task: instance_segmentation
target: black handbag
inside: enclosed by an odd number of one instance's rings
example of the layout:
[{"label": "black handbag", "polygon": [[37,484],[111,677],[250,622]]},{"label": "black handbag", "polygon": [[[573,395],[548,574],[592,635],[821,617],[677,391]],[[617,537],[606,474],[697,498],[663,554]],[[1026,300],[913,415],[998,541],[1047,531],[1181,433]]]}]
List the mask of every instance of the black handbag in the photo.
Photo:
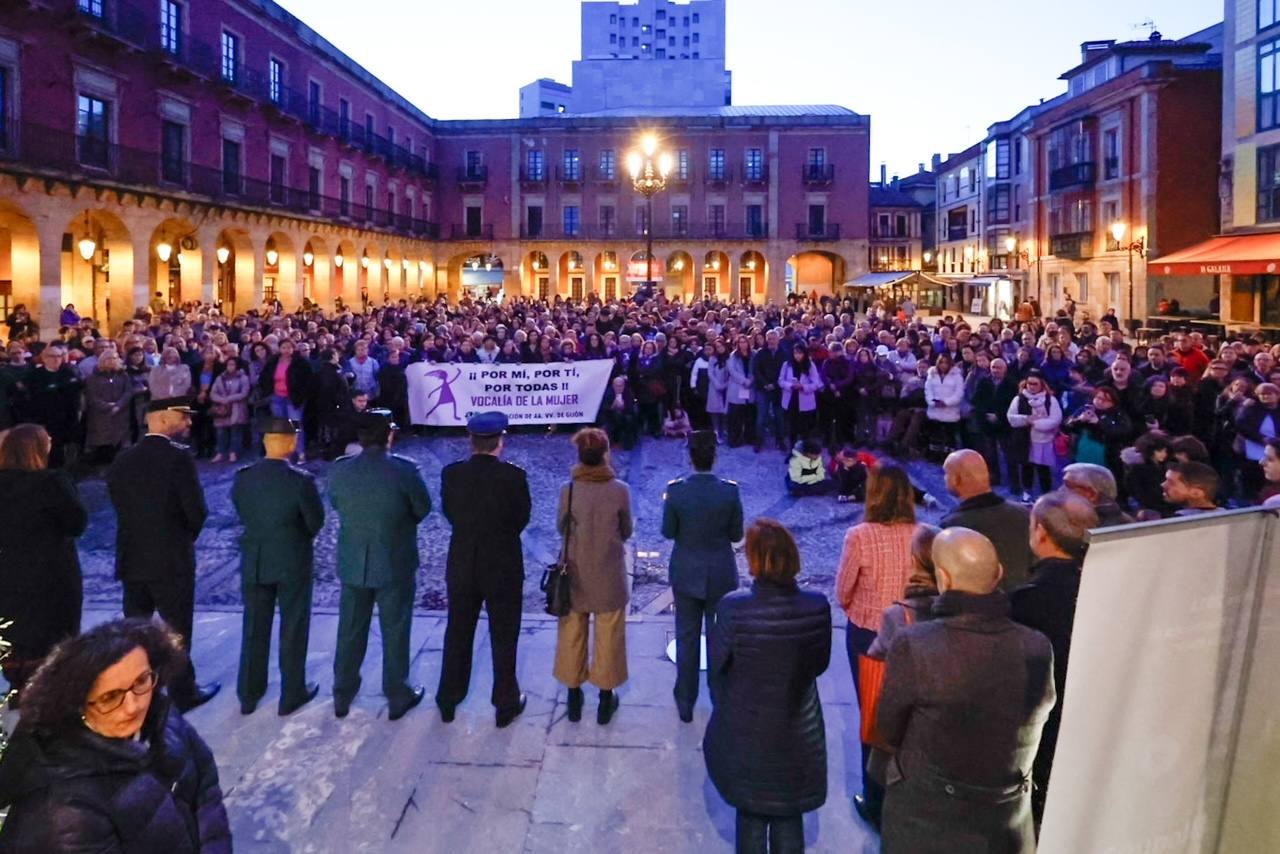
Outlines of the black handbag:
[{"label": "black handbag", "polygon": [[571,585],[570,581],[571,565],[568,550],[569,540],[573,523],[572,511],[573,485],[571,480],[568,499],[568,519],[562,543],[562,547],[558,561],[547,568],[542,575],[540,586],[546,597],[545,612],[553,617],[565,617],[571,612]]}]

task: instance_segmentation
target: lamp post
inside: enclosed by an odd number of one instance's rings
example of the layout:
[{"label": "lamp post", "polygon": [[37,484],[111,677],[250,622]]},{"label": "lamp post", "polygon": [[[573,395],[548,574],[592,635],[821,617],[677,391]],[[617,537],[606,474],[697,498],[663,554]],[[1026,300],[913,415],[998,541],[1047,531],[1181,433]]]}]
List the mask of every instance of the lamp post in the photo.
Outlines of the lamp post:
[{"label": "lamp post", "polygon": [[668,174],[672,167],[671,155],[667,152],[658,152],[657,138],[652,134],[647,134],[642,138],[639,149],[632,150],[628,155],[627,161],[634,189],[646,198],[646,286],[652,286],[653,254],[652,197],[666,188]]},{"label": "lamp post", "polygon": [[1144,236],[1126,244],[1124,240],[1127,230],[1127,224],[1121,221],[1115,221],[1110,228],[1111,234],[1117,245],[1118,250],[1126,251],[1128,256],[1128,303],[1127,322],[1130,328],[1130,336],[1133,337],[1141,324],[1134,315],[1134,257],[1135,253],[1140,257],[1146,259],[1146,245]]}]

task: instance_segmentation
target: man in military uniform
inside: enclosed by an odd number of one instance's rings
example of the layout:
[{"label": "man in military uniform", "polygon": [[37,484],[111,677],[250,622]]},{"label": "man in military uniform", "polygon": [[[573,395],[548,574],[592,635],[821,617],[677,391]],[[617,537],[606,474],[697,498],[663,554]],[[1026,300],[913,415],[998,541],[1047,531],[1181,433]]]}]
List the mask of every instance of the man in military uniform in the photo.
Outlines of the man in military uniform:
[{"label": "man in military uniform", "polygon": [[396,429],[389,411],[380,409],[364,412],[357,425],[361,453],[343,457],[333,463],[328,496],[340,519],[336,570],[342,583],[334,674],[334,715],[345,718],[361,683],[360,669],[365,656],[373,608],[377,603],[383,648],[383,692],[389,702],[389,718],[396,721],[421,702],[425,688],[408,686],[410,633],[418,565],[417,526],[429,513],[432,505],[424,482],[413,461],[389,453]]},{"label": "man in military uniform", "polygon": [[287,462],[296,449],[297,426],[285,418],[266,419],[261,430],[267,457],[236,472],[230,496],[245,530],[241,540],[241,585],[244,607],[243,634],[237,689],[242,714],[251,714],[266,691],[271,628],[277,601],[280,612],[279,660],[281,675],[280,715],[289,715],[317,696],[319,684],[306,682],[305,667],[309,633],[314,568],[313,541],[324,522],[325,512],[313,475]]},{"label": "man in military uniform", "polygon": [[474,632],[482,604],[488,613],[494,677],[491,700],[496,709],[497,727],[508,726],[525,708],[526,698],[520,692],[516,674],[517,643],[521,622],[524,574],[520,534],[530,520],[531,500],[525,471],[500,459],[508,420],[501,412],[475,414],[468,423],[472,452],[471,458],[450,464],[442,471],[442,509],[453,529],[447,560],[448,615],[441,675],[436,700],[444,722],[453,721],[456,707],[468,693],[471,674]]},{"label": "man in military uniform", "polygon": [[[181,639],[185,652],[190,653],[193,623],[196,560],[194,545],[207,517],[207,506],[194,461],[186,447],[175,441],[189,435],[192,410],[182,398],[152,400],[147,409],[148,431],[139,442],[118,455],[105,476],[110,499],[117,516],[116,576],[123,584],[123,616],[149,618],[156,612]],[[212,699],[222,687],[217,682],[198,687],[190,660],[171,686],[171,696],[180,710],[187,711]]]},{"label": "man in military uniform", "polygon": [[664,496],[662,535],[674,541],[669,571],[675,606],[677,679],[673,691],[680,719],[687,723],[692,721],[694,705],[698,695],[703,621],[709,634],[717,604],[722,596],[738,588],[738,574],[732,544],[743,539],[743,511],[737,483],[717,477],[711,473],[716,457],[716,434],[711,431],[696,431],[689,438],[689,451],[695,474],[671,481]]}]

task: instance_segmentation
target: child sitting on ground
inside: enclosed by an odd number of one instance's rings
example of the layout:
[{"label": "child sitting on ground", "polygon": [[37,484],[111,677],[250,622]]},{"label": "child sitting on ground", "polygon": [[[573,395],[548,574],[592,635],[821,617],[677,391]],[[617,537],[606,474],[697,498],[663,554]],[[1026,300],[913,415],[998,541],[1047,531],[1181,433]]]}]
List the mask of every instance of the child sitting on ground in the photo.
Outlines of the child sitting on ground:
[{"label": "child sitting on ground", "polygon": [[691,424],[686,412],[678,408],[672,408],[663,423],[663,435],[667,438],[674,438],[687,439],[692,431]]},{"label": "child sitting on ground", "polygon": [[844,445],[829,464],[829,473],[834,483],[838,503],[852,502],[865,502],[865,492],[869,466],[875,462],[875,456],[857,450],[850,445]]},{"label": "child sitting on ground", "polygon": [[786,479],[786,489],[790,495],[799,496],[826,494],[830,492],[836,483],[828,478],[823,459],[822,443],[815,439],[802,439],[795,445],[788,463],[788,471]]}]

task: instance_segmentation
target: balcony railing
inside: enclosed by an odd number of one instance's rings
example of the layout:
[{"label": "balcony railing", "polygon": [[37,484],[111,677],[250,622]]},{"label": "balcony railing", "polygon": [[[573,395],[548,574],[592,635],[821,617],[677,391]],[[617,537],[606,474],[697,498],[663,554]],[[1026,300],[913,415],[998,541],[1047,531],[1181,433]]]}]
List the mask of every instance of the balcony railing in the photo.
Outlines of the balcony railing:
[{"label": "balcony railing", "polygon": [[[550,240],[589,240],[641,242],[647,238],[644,229],[634,224],[624,227],[615,222],[610,224],[581,224],[572,229],[565,229],[561,223],[544,223],[538,228],[530,228],[527,223],[521,227],[520,235],[521,239]],[[655,241],[695,241],[714,240],[731,241],[768,239],[768,225],[763,223],[756,225],[703,223],[678,227],[668,224],[655,227],[652,235]]]},{"label": "balcony railing", "polygon": [[620,182],[619,172],[617,168],[605,169],[598,166],[593,171],[593,179],[597,184],[617,186]]},{"label": "balcony railing", "polygon": [[285,211],[299,216],[323,218],[396,231],[409,236],[434,239],[439,235],[435,223],[314,193],[309,190],[254,178],[218,167],[164,158],[160,152],[123,146],[27,122],[9,124],[0,134],[6,144],[0,145],[0,162],[7,168],[138,187],[164,193],[181,192],[232,205]]},{"label": "balcony railing", "polygon": [[1094,233],[1091,231],[1050,235],[1049,248],[1049,254],[1059,258],[1074,259],[1082,259],[1094,257]]},{"label": "balcony railing", "polygon": [[801,241],[835,241],[840,240],[841,230],[840,223],[826,223],[819,228],[811,223],[798,223],[796,227],[796,240]]},{"label": "balcony railing", "polygon": [[494,237],[494,229],[493,224],[482,224],[478,226],[471,226],[455,223],[450,227],[450,240],[477,240],[492,241]]},{"label": "balcony railing", "polygon": [[726,165],[719,167],[708,167],[704,179],[704,183],[709,186],[724,186],[731,182],[732,178],[732,169]]},{"label": "balcony railing", "polygon": [[767,184],[769,177],[768,166],[761,165],[753,168],[749,166],[744,169],[742,179],[742,185],[752,187],[759,187]]},{"label": "balcony railing", "polygon": [[870,231],[870,239],[894,240],[907,240],[914,239],[906,229],[900,231],[892,227],[888,229],[881,229],[876,225],[872,225]]},{"label": "balcony railing", "polygon": [[557,166],[556,171],[556,176],[557,182],[563,186],[581,186],[583,170],[580,166],[576,168],[566,168],[563,166]]},{"label": "balcony railing", "polygon": [[1086,161],[1065,166],[1052,170],[1049,176],[1049,187],[1051,191],[1073,187],[1093,184],[1096,179],[1096,164],[1090,161]]},{"label": "balcony railing", "polygon": [[487,184],[488,176],[488,172],[487,165],[481,164],[474,164],[469,166],[459,167],[457,174],[458,183],[463,186],[482,187]]},{"label": "balcony railing", "polygon": [[954,227],[949,227],[946,234],[947,241],[964,241],[969,235],[969,226],[967,224]]},{"label": "balcony railing", "polygon": [[547,172],[546,168],[530,169],[526,167],[521,169],[520,178],[520,182],[523,189],[537,189],[544,188],[547,183]]},{"label": "balcony railing", "polygon": [[803,164],[801,168],[803,184],[814,186],[824,186],[829,185],[833,182],[835,169],[834,164]]}]

